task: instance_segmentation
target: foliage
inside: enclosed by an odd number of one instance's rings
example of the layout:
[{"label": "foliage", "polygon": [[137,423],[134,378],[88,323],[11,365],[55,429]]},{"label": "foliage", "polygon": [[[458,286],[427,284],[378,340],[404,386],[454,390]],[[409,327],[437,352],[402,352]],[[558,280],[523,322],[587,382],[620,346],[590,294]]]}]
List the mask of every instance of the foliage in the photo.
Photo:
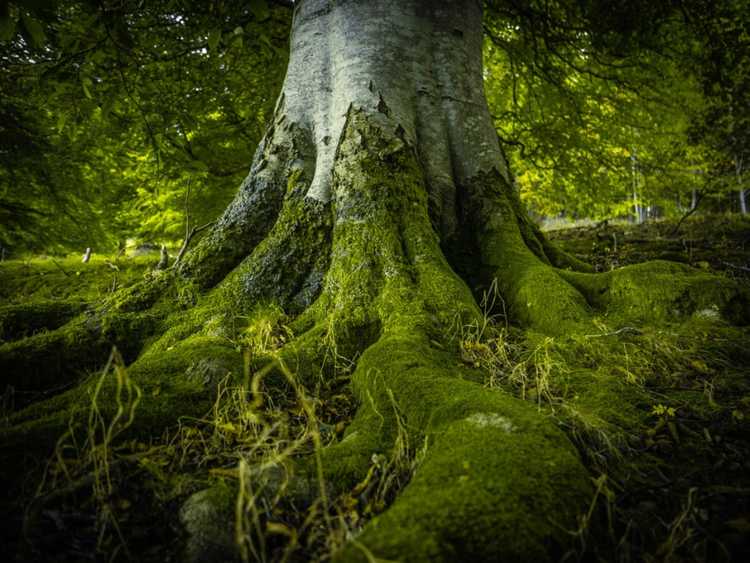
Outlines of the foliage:
[{"label": "foliage", "polygon": [[750,59],[747,40],[748,12],[743,2],[704,3],[700,1],[672,3],[617,2],[531,2],[489,3],[485,27],[487,40],[485,85],[499,135],[507,151],[523,199],[537,215],[600,219],[632,216],[637,209],[647,205],[654,214],[681,214],[696,203],[696,194],[712,194],[715,206],[726,208],[725,192],[737,188],[732,166],[741,171],[743,159],[742,121],[748,115],[745,82]]},{"label": "foliage", "polygon": [[[165,0],[143,6],[127,3],[43,2],[35,9],[10,3],[0,26],[0,117],[0,244],[13,251],[92,247],[106,249],[127,238],[164,242],[180,240],[185,230],[185,208],[189,206],[192,225],[214,220],[223,209],[245,173],[272,106],[286,60],[285,41],[289,19],[286,10],[270,10],[265,3],[217,2],[199,3]],[[189,182],[192,186],[189,202],[185,196]]]},{"label": "foliage", "polygon": [[703,44],[697,55],[700,81],[704,100],[702,111],[692,124],[690,141],[693,145],[705,145],[713,157],[709,165],[714,177],[716,191],[746,189],[743,175],[750,162],[750,79],[750,7],[746,2],[730,1],[702,4],[689,15],[693,27],[703,39]]},{"label": "foliage", "polygon": [[[177,244],[189,229],[216,219],[242,180],[276,98],[286,58],[286,39],[291,11],[266,2],[159,0],[144,6],[123,2],[43,0],[31,3],[3,2],[0,16],[0,244],[9,252],[111,249],[129,239]],[[684,214],[703,194],[714,208],[736,209],[736,197],[725,195],[741,187],[747,162],[750,60],[747,5],[743,2],[608,2],[528,1],[504,3],[486,1],[485,89],[522,198],[537,217],[595,218],[634,217],[634,211],[647,208],[655,215]]]}]

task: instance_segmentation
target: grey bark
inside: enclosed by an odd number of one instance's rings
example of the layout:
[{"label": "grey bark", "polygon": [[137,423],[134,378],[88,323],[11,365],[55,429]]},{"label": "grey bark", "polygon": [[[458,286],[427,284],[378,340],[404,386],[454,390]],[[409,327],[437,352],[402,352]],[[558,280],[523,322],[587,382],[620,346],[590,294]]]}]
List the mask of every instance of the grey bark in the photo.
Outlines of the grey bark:
[{"label": "grey bark", "polygon": [[315,169],[307,197],[323,202],[330,201],[333,164],[350,107],[385,114],[403,129],[405,140],[418,150],[431,191],[431,201],[443,227],[449,231],[455,227],[455,188],[480,172],[495,168],[507,173],[484,95],[482,75],[482,47],[481,6],[474,0],[462,1],[390,0],[333,2],[329,0],[304,0],[295,9],[288,70],[277,107],[277,120],[284,119],[310,132],[315,151]]},{"label": "grey bark", "polygon": [[740,207],[740,212],[744,215],[748,213],[746,198],[746,190],[744,189],[743,178],[743,157],[735,157],[735,169],[738,186],[739,201]]},{"label": "grey bark", "polygon": [[430,215],[442,241],[454,239],[459,228],[462,187],[479,174],[495,169],[511,184],[484,94],[482,62],[482,9],[478,0],[304,0],[295,3],[288,69],[272,123],[253,160],[251,171],[233,202],[193,252],[187,254],[178,269],[205,287],[212,286],[249,255],[272,228],[287,196],[287,178],[300,171],[308,184],[302,197],[325,205],[331,201],[334,162],[349,111],[353,108],[378,117],[384,129],[398,130],[399,136],[417,151],[429,190]]}]

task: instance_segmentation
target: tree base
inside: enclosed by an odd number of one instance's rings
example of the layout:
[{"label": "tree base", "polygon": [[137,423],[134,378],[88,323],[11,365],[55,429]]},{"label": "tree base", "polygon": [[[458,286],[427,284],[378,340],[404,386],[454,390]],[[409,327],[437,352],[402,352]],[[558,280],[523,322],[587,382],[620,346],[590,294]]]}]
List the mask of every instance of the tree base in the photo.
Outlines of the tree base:
[{"label": "tree base", "polygon": [[[592,485],[592,474],[625,455],[648,417],[639,406],[648,396],[623,375],[598,370],[597,354],[611,365],[627,362],[626,328],[678,318],[715,323],[747,320],[748,294],[730,282],[669,263],[645,264],[598,275],[556,268],[577,263],[551,248],[520,214],[517,202],[501,174],[487,171],[466,185],[458,225],[476,225],[478,235],[461,239],[473,261],[457,260],[456,240],[440,240],[430,213],[428,191],[416,152],[388,115],[351,108],[334,167],[331,203],[312,202],[303,196],[312,179],[304,165],[289,177],[276,222],[228,275],[226,256],[199,264],[188,254],[182,274],[201,271],[195,280],[170,273],[153,276],[58,329],[0,346],[0,366],[11,384],[22,384],[27,369],[38,376],[30,388],[76,373],[75,358],[102,359],[110,343],[130,345],[127,375],[140,389],[137,417],[118,430],[119,439],[154,437],[183,417],[201,417],[229,382],[240,391],[244,422],[261,439],[273,402],[296,401],[307,422],[302,437],[281,457],[294,479],[270,493],[290,492],[300,502],[318,496],[327,520],[332,495],[346,494],[368,480],[376,456],[378,468],[399,462],[403,476],[380,492],[393,504],[374,518],[336,556],[340,560],[365,560],[372,556],[413,560],[557,559],[574,547],[601,487]],[[40,450],[53,446],[72,413],[75,421],[123,420],[122,378],[91,379],[57,396],[14,413],[1,436],[7,452],[30,442]],[[324,447],[312,397],[347,377],[359,408],[340,441]],[[508,359],[489,318],[501,310],[527,329],[529,355],[520,371]],[[494,303],[481,310],[465,280],[500,291]],[[195,250],[200,258],[227,233],[225,224]],[[237,514],[250,509],[242,487]],[[611,336],[596,328],[606,314]],[[206,292],[210,280],[223,276],[223,281]],[[307,448],[313,456],[290,456]]]}]

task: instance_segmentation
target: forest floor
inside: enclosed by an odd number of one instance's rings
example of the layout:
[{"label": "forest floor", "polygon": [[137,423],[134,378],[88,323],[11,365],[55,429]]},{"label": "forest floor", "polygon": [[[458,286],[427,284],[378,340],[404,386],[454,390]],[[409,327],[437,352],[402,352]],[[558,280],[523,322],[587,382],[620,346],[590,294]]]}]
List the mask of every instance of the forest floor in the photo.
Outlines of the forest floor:
[{"label": "forest floor", "polygon": [[[633,347],[634,366],[617,366],[648,398],[640,407],[646,422],[624,451],[596,463],[598,452],[582,451],[584,459],[593,460],[590,470],[598,494],[575,539],[578,545],[570,560],[665,561],[750,561],[750,345],[734,355],[721,346],[718,355],[707,349],[705,334],[676,334],[667,327],[623,343]],[[254,450],[283,424],[289,427],[275,449],[300,454],[340,438],[355,409],[344,378],[318,390],[313,409],[294,398],[271,406],[264,426],[259,427],[245,390],[226,385],[214,407],[201,419],[181,421],[178,427],[149,442],[115,436],[127,426],[121,423],[103,445],[63,436],[49,464],[32,463],[2,488],[0,539],[6,553],[20,560],[63,561],[133,560],[144,561],[179,561],[184,532],[176,516],[190,494],[224,482],[229,495],[245,477],[236,452]],[[750,277],[750,219],[721,215],[689,218],[675,234],[672,221],[555,230],[546,233],[551,240],[601,271],[653,259],[679,261],[747,284]],[[240,552],[247,560],[322,560],[374,514],[383,510],[396,490],[384,488],[386,463],[375,456],[367,479],[344,496],[308,507],[295,507],[260,495],[237,497],[237,507],[255,503],[258,508],[224,515],[230,526],[227,542],[233,540],[232,526],[240,527],[250,539]],[[61,302],[60,324],[75,311],[135,282],[158,263],[158,253],[135,258],[95,256],[89,264],[81,264],[80,257],[19,260],[0,262],[0,344],[10,331],[18,338],[16,320],[3,313],[15,305]],[[9,425],[17,406],[45,398],[45,393],[23,398],[8,387],[1,396],[0,425]],[[521,337],[510,328],[508,349],[523,346]],[[109,422],[98,420],[94,395],[89,421],[106,426]],[[137,400],[125,399],[124,411],[137,414]],[[409,466],[389,476],[391,481],[406,480]],[[263,333],[263,338],[284,340],[278,328]],[[29,334],[36,330],[32,316],[22,321]],[[126,372],[114,366],[124,388],[128,387]],[[23,451],[5,452],[0,463],[8,462],[8,455],[23,457]],[[524,390],[527,400],[539,401],[538,392]],[[314,424],[317,445],[304,432]],[[84,380],[107,376],[106,372],[84,374]],[[475,361],[467,347],[468,361]],[[660,376],[648,377],[649,369]]]},{"label": "forest floor", "polygon": [[[609,508],[612,520],[611,539],[616,541],[615,553],[619,561],[750,561],[750,436],[748,422],[750,415],[750,367],[746,351],[750,346],[750,339],[745,339],[744,351],[718,359],[700,350],[704,344],[701,335],[696,334],[692,345],[689,338],[673,341],[665,338],[654,346],[654,358],[683,354],[688,370],[676,369],[672,376],[644,384],[652,398],[652,428],[647,428],[625,465],[628,475],[615,485]],[[696,268],[729,277],[746,286],[750,281],[750,219],[735,215],[708,215],[689,218],[675,231],[676,221],[652,221],[640,225],[619,224],[549,231],[545,234],[558,245],[602,271],[650,260],[667,260],[685,263]]]}]

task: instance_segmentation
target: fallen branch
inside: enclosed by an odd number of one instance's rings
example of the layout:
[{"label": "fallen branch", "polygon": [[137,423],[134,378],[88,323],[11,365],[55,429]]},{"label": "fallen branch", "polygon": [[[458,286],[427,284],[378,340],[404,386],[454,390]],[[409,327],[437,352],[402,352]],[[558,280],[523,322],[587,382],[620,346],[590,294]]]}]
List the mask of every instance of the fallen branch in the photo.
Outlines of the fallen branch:
[{"label": "fallen branch", "polygon": [[699,191],[696,196],[695,204],[682,217],[678,222],[674,228],[669,234],[668,236],[675,236],[678,232],[683,222],[691,215],[696,211],[702,199],[705,194],[703,191]]},{"label": "fallen branch", "polygon": [[750,267],[736,265],[725,261],[722,261],[722,265],[723,264],[731,268],[746,272],[750,272]]}]

